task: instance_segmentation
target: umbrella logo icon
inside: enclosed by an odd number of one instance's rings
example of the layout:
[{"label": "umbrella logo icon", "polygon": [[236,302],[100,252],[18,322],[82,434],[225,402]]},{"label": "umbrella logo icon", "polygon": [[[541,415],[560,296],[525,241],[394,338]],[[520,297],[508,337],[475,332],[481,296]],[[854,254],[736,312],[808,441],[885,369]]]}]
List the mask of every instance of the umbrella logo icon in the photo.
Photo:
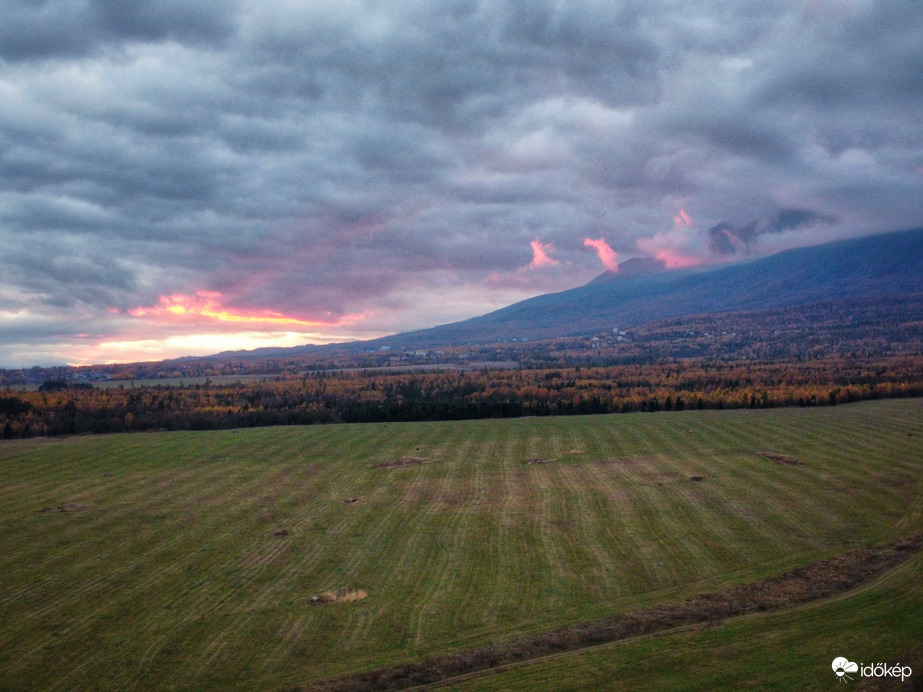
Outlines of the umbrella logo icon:
[{"label": "umbrella logo icon", "polygon": [[858,664],[850,661],[844,657],[836,657],[832,663],[832,668],[840,681],[845,682],[853,679],[846,673],[854,673],[858,672],[859,668]]}]

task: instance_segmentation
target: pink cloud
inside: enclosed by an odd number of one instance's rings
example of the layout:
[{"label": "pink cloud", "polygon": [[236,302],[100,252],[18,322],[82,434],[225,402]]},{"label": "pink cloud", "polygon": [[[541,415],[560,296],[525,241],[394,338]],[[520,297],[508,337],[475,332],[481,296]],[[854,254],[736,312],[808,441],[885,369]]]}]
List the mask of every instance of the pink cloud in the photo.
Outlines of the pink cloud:
[{"label": "pink cloud", "polygon": [[668,249],[661,249],[654,254],[655,258],[665,263],[667,268],[674,269],[694,267],[704,265],[705,261],[696,257],[678,254]]},{"label": "pink cloud", "polygon": [[210,291],[199,291],[194,295],[179,294],[161,295],[157,306],[141,307],[128,310],[127,314],[133,317],[153,319],[158,321],[213,322],[245,324],[266,327],[284,327],[296,331],[306,328],[326,327],[347,325],[364,318],[366,314],[354,314],[337,316],[331,315],[326,319],[307,319],[283,314],[270,310],[237,310],[223,306],[222,294]]},{"label": "pink cloud", "polygon": [[638,239],[635,244],[639,250],[665,263],[668,268],[673,269],[694,267],[706,264],[707,260],[696,251],[696,237],[691,229],[683,224],[678,224],[673,231],[656,233],[653,237]]},{"label": "pink cloud", "polygon": [[673,216],[673,221],[675,226],[682,226],[687,228],[691,228],[692,224],[691,218],[685,210],[681,208],[677,214]]},{"label": "pink cloud", "polygon": [[544,244],[537,239],[530,242],[533,252],[533,257],[532,261],[528,267],[536,269],[551,266],[558,266],[560,262],[552,258],[549,253],[554,249],[552,243]]},{"label": "pink cloud", "polygon": [[617,254],[605,241],[603,238],[595,239],[586,238],[584,241],[584,246],[594,248],[600,260],[609,271],[618,272]]}]

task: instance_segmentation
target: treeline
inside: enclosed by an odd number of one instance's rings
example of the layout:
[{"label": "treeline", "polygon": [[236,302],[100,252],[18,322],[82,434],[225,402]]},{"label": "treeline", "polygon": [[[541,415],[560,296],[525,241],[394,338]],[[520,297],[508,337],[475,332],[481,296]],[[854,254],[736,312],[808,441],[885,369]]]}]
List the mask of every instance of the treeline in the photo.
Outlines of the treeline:
[{"label": "treeline", "polygon": [[320,423],[410,421],[665,411],[692,409],[757,408],[788,406],[825,406],[879,398],[923,396],[923,355],[882,359],[827,358],[811,361],[751,362],[686,361],[602,367],[431,372],[427,373],[345,373],[304,375],[250,383],[98,388],[53,385],[36,392],[0,391],[0,436],[7,438],[70,434],[156,430],[205,429]]}]

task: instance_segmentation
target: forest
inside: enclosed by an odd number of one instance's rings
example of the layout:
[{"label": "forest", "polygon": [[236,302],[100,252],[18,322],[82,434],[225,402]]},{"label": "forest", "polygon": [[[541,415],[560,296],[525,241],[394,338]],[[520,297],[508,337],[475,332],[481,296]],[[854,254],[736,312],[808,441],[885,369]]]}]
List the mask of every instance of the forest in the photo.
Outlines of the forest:
[{"label": "forest", "polygon": [[436,369],[410,372],[349,371],[292,373],[233,383],[151,384],[100,387],[51,379],[34,391],[0,389],[0,435],[5,439],[41,436],[162,430],[203,430],[278,425],[439,420],[668,411],[693,409],[764,408],[790,406],[831,406],[860,400],[923,396],[923,356],[902,355],[887,357],[836,356],[806,360],[802,358],[770,361],[694,359],[593,367],[528,368],[464,370]]}]

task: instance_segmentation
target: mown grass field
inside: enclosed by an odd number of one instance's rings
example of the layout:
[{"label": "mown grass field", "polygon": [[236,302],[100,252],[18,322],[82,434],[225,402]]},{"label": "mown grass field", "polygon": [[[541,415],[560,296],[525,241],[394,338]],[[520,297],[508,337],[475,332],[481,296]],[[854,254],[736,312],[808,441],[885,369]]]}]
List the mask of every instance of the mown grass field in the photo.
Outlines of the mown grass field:
[{"label": "mown grass field", "polygon": [[[3,442],[0,446],[0,689],[279,689],[353,671],[391,665],[664,603],[777,574],[821,559],[923,531],[923,400],[901,400],[808,410],[712,411],[609,416],[161,433]],[[918,560],[878,588],[898,594],[888,609],[830,604],[682,635],[671,635],[568,657],[468,683],[472,689],[573,689],[631,678],[624,689],[637,689],[652,681],[692,681],[682,671],[717,666],[715,675],[765,684],[768,667],[754,668],[732,633],[742,628],[777,661],[787,646],[827,668],[835,655],[816,634],[821,622],[842,622],[855,642],[877,637],[875,627],[895,632],[890,652],[898,656],[919,632],[920,593]],[[313,606],[310,597],[345,587],[364,590],[364,600]],[[407,456],[433,463],[374,468]],[[873,588],[851,598],[885,598]]]},{"label": "mown grass field", "polygon": [[764,690],[906,690],[901,681],[893,678],[868,679],[854,674],[845,687],[838,684],[830,662],[840,655],[858,663],[870,664],[884,662],[907,665],[914,671],[906,682],[918,685],[923,671],[923,560],[920,555],[883,580],[846,596],[780,613],[745,617],[716,627],[699,627],[669,635],[634,640],[562,655],[492,675],[482,675],[463,682],[436,687],[464,692],[503,690]]}]

